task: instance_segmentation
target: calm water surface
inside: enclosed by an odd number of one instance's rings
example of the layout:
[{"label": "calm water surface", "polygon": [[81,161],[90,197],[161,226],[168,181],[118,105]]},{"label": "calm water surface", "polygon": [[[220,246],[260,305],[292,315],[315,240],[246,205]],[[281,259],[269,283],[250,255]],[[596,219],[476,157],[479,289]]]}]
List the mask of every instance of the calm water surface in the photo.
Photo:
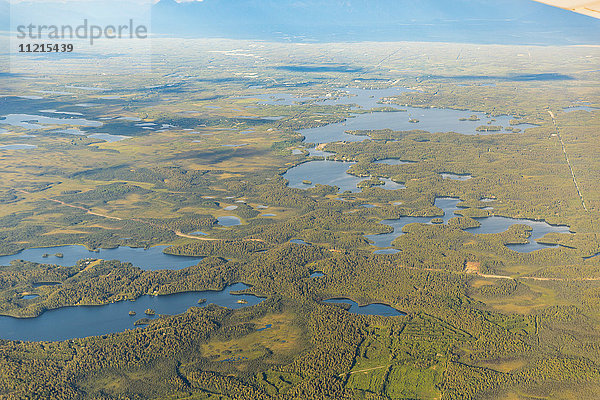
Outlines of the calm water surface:
[{"label": "calm water surface", "polygon": [[[475,218],[482,226],[471,228],[465,230],[474,234],[488,234],[504,232],[513,225],[518,224],[526,225],[532,228],[531,235],[528,240],[528,244],[510,244],[506,247],[519,252],[526,253],[545,248],[552,247],[557,247],[557,245],[542,244],[535,241],[550,233],[570,233],[569,227],[551,225],[543,221],[537,221],[525,219],[516,219],[499,216],[490,216],[492,217]],[[382,248],[387,248],[392,246],[392,242],[398,237],[404,234],[402,230],[407,224],[418,223],[431,224],[432,217],[403,217],[393,220],[385,220],[380,223],[393,227],[394,231],[388,234],[366,235],[367,238],[374,242],[373,245]],[[439,198],[435,200],[435,205],[444,211],[443,222],[447,223],[449,219],[456,217],[455,212],[459,209],[457,205],[460,201],[459,199],[447,198]]]},{"label": "calm water surface", "polygon": [[[68,246],[59,246],[55,247],[26,249],[21,252],[14,255],[0,256],[0,265],[9,265],[11,260],[22,260],[39,263],[52,264],[64,266],[73,266],[80,260],[89,258],[111,260],[117,260],[123,262],[129,262],[138,267],[147,270],[169,269],[174,270],[185,268],[197,264],[203,259],[200,257],[193,257],[170,255],[162,252],[167,246],[155,246],[148,249],[141,248],[121,247],[110,249],[101,249],[97,252],[88,250],[83,246],[79,245],[70,245]],[[62,257],[55,256],[62,253]],[[48,258],[43,256],[48,254]]]},{"label": "calm water surface", "polygon": [[[369,178],[363,177],[359,177],[346,173],[356,163],[352,162],[345,162],[318,160],[304,163],[290,169],[282,176],[289,181],[289,187],[303,189],[314,188],[317,184],[335,186],[339,188],[341,192],[348,191],[355,193],[360,191],[357,184]],[[393,181],[387,178],[380,178],[385,184],[377,187],[389,190],[405,189],[404,185]]]},{"label": "calm water surface", "polygon": [[331,299],[323,301],[326,303],[341,304],[339,303],[349,304],[351,308],[347,311],[355,314],[368,315],[391,316],[401,316],[406,314],[397,310],[390,306],[383,304],[375,303],[364,306],[360,306],[355,302],[349,299],[342,298],[338,299]]},{"label": "calm water surface", "polygon": [[[56,341],[114,333],[136,328],[134,322],[142,318],[156,318],[145,315],[144,311],[149,308],[155,310],[156,314],[171,315],[181,314],[191,307],[196,306],[205,306],[212,303],[221,306],[234,309],[255,305],[261,302],[260,298],[250,295],[234,295],[229,292],[243,290],[249,287],[241,283],[229,286],[222,291],[189,292],[164,296],[143,296],[134,301],[123,301],[100,306],[84,306],[66,307],[48,311],[37,317],[19,319],[0,315],[0,339],[31,341]],[[247,304],[236,303],[241,299],[247,300]],[[204,303],[198,305],[198,299],[207,299]],[[128,315],[130,311],[136,312],[135,316]]]}]

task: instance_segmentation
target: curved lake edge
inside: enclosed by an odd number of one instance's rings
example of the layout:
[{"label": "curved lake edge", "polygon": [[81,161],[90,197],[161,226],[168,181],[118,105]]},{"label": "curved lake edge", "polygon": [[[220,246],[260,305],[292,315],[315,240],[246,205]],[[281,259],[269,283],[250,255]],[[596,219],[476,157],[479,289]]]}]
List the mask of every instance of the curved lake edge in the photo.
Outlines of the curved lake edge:
[{"label": "curved lake edge", "polygon": [[[355,301],[349,298],[345,297],[336,297],[332,298],[326,298],[321,300],[320,304],[342,305],[346,305],[349,307],[342,307],[348,312],[358,315],[374,315],[387,317],[392,316],[405,316],[409,314],[405,312],[398,310],[392,306],[383,302],[375,302],[362,304]],[[376,307],[384,307],[385,309],[389,309],[391,313],[396,315],[386,315],[383,313],[366,313],[368,307],[378,308]],[[359,309],[354,311],[350,310],[357,308]]]},{"label": "curved lake edge", "polygon": [[174,255],[164,251],[173,245],[158,244],[146,247],[138,247],[120,246],[90,250],[84,245],[69,245],[27,248],[12,255],[0,256],[0,265],[9,266],[12,261],[19,260],[36,263],[42,265],[58,265],[63,267],[74,266],[83,260],[99,260],[110,261],[115,260],[122,263],[129,263],[133,266],[145,271],[172,270],[180,270],[200,263],[206,257],[200,256]]},{"label": "curved lake edge", "polygon": [[98,253],[103,250],[113,250],[126,247],[132,249],[141,249],[148,250],[160,246],[166,246],[166,248],[174,244],[162,243],[157,243],[150,246],[137,246],[117,245],[109,247],[105,247],[89,248],[86,244],[80,243],[59,243],[57,244],[47,245],[41,246],[27,247],[12,253],[0,253],[0,257],[14,256],[22,253],[28,250],[43,249],[50,249],[59,247],[76,246],[80,246],[85,248],[88,252]]},{"label": "curved lake edge", "polygon": [[122,301],[96,306],[71,306],[54,309],[35,318],[18,318],[10,316],[0,316],[0,339],[9,341],[32,342],[53,342],[117,334],[144,328],[150,323],[159,319],[184,315],[193,308],[222,307],[232,311],[258,305],[264,302],[267,298],[245,292],[252,287],[243,283],[235,283],[227,286],[222,290],[192,291],[160,296],[144,295],[133,301]]},{"label": "curved lake edge", "polygon": [[[112,304],[122,304],[126,302],[134,303],[141,298],[146,297],[163,298],[171,296],[186,294],[201,294],[220,293],[226,291],[229,287],[240,284],[242,284],[248,287],[240,290],[233,290],[229,293],[234,296],[242,296],[244,295],[251,296],[262,299],[268,298],[268,296],[246,292],[253,287],[243,282],[235,282],[226,285],[220,289],[190,290],[165,294],[152,294],[144,293],[132,299],[129,298],[117,301],[109,301],[102,303],[88,304],[65,305],[52,308],[46,308],[40,311],[38,314],[30,316],[18,316],[4,313],[0,311],[0,317],[7,317],[19,320],[27,320],[39,317],[47,312],[57,311],[57,310],[80,307],[87,308],[103,307]],[[57,285],[62,284],[62,282],[53,282],[52,285]],[[203,303],[202,306],[208,305],[213,303]],[[42,296],[36,293],[31,293],[37,295],[38,298]],[[163,314],[167,316],[172,314]]]},{"label": "curved lake edge", "polygon": [[[410,216],[403,216],[393,219],[382,219],[377,223],[391,227],[395,230],[389,233],[367,234],[364,235],[377,250],[393,248],[392,242],[398,237],[405,233],[403,231],[404,226],[415,223],[430,224],[426,219],[437,218],[449,219],[457,216],[461,216],[460,210],[469,209],[460,205],[465,201],[457,197],[435,197],[434,205],[443,211],[443,215],[425,216],[414,217]],[[542,247],[523,252],[528,253],[546,248],[564,247],[560,244],[543,240],[546,235],[551,233],[564,234],[572,234],[576,233],[569,225],[563,224],[552,224],[543,219],[509,217],[499,213],[478,217],[470,217],[476,221],[485,221],[485,219],[515,221],[504,230],[497,232],[473,232],[484,228],[483,223],[476,227],[463,228],[462,231],[470,233],[474,235],[483,235],[496,234],[504,232],[512,226],[517,225],[524,225],[528,227],[528,231],[535,233],[536,229],[536,224],[544,224],[557,231],[547,232],[542,237],[531,237],[531,234],[527,239],[527,243],[510,243],[504,245],[509,249],[518,252],[526,246],[532,246],[534,243]],[[379,238],[390,237],[399,232],[396,237],[392,238],[390,243],[384,246],[376,240]],[[442,207],[437,201],[447,201],[458,202],[454,205],[455,209]],[[412,218],[416,221],[408,221],[401,227],[394,227],[394,223]],[[559,232],[560,229],[568,230],[568,232]],[[530,223],[534,225],[527,225]]]}]

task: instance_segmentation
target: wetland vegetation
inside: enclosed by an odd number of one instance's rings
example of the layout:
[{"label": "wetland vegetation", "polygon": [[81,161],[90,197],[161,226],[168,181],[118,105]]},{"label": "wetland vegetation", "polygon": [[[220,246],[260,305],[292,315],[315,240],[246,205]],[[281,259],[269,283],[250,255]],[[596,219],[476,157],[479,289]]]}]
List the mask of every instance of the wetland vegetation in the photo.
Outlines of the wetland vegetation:
[{"label": "wetland vegetation", "polygon": [[[31,326],[30,335],[11,333],[1,338],[0,397],[72,399],[389,399],[594,398],[600,396],[600,262],[599,113],[598,73],[589,64],[599,60],[595,49],[566,46],[553,51],[536,47],[403,43],[373,45],[356,43],[257,46],[253,41],[189,40],[190,58],[183,60],[170,39],[156,39],[163,58],[150,75],[106,76],[102,92],[83,88],[97,87],[96,76],[3,77],[0,111],[0,141],[0,325],[6,321]],[[43,323],[56,325],[55,314],[75,319],[80,311],[90,314],[84,334],[43,336]],[[114,310],[124,324],[107,331],[96,310]],[[169,310],[159,305],[169,299],[185,299]],[[222,303],[210,299],[223,289],[230,300]],[[331,304],[327,299],[345,299],[346,304]],[[564,75],[570,79],[537,79]],[[374,69],[372,60],[386,60]],[[289,66],[292,52],[298,64]]]}]

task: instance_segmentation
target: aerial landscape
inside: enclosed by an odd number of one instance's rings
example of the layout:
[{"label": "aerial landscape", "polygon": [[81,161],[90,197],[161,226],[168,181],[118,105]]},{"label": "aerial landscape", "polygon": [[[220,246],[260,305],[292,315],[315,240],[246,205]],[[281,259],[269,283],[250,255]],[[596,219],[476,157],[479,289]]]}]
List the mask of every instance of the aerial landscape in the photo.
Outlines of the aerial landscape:
[{"label": "aerial landscape", "polygon": [[[451,11],[443,0],[409,1],[249,1],[239,8],[234,0],[162,1],[152,6],[152,48],[106,41],[83,50],[53,54],[15,54],[10,29],[0,32],[0,341],[0,399],[370,399],[600,399],[600,20],[530,1],[459,0]],[[0,2],[3,17],[32,14]],[[40,7],[40,21],[53,13]]]}]

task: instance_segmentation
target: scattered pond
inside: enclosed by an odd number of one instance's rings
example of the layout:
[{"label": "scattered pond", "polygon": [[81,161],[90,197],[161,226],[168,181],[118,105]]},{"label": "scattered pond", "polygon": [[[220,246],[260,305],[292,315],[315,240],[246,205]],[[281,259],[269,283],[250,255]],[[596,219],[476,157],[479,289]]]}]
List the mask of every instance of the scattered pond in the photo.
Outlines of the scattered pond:
[{"label": "scattered pond", "polygon": [[22,298],[23,299],[30,300],[28,299],[33,299],[39,297],[39,295],[35,294],[31,294],[27,295],[23,295]]},{"label": "scattered pond", "polygon": [[397,310],[390,306],[383,304],[376,303],[363,306],[360,306],[355,302],[349,299],[340,298],[338,299],[333,299],[325,300],[324,303],[341,304],[341,303],[350,305],[348,312],[355,314],[366,315],[393,316],[402,316],[406,314]]},{"label": "scattered pond", "polygon": [[95,134],[92,134],[87,137],[93,138],[100,139],[110,143],[124,140],[132,138],[129,136],[119,135],[115,135],[104,133],[99,133]]},{"label": "scattered pond", "polygon": [[466,181],[472,179],[472,175],[466,174],[461,174],[445,173],[441,173],[440,176],[444,179],[454,180],[461,181]]},{"label": "scattered pond", "polygon": [[238,206],[232,205],[231,206],[227,206],[223,208],[224,210],[228,211],[232,211],[238,208]]},{"label": "scattered pond", "polygon": [[[263,300],[253,295],[234,295],[229,292],[243,290],[249,287],[241,283],[237,283],[228,287],[221,291],[189,292],[164,296],[143,296],[134,301],[123,301],[100,306],[84,306],[66,307],[48,311],[35,318],[27,318],[21,319],[4,316],[0,316],[0,338],[10,340],[35,341],[55,341],[114,333],[136,328],[134,322],[141,318],[155,318],[155,316],[148,316],[143,312],[149,308],[155,310],[157,315],[173,315],[182,313],[193,306],[204,306],[212,303],[221,306],[233,309],[256,305]],[[204,303],[198,305],[198,299],[207,299]],[[237,302],[242,298],[248,302],[243,304]],[[129,311],[134,311],[137,316],[130,316]]]},{"label": "scattered pond", "polygon": [[102,122],[92,121],[80,118],[56,118],[37,115],[21,114],[9,114],[0,118],[0,124],[5,124],[20,127],[27,130],[40,129],[44,126],[39,124],[50,125],[70,125],[92,127],[102,127]]},{"label": "scattered pond", "polygon": [[22,260],[39,263],[52,264],[64,266],[74,266],[79,260],[91,258],[95,259],[116,260],[123,262],[129,262],[138,267],[147,270],[171,269],[174,270],[185,268],[196,264],[201,261],[202,257],[191,257],[166,254],[162,251],[169,246],[155,246],[148,249],[140,248],[133,248],[124,246],[112,249],[100,249],[97,251],[91,251],[80,245],[72,245],[68,246],[62,246],[42,248],[33,248],[24,250],[14,255],[0,256],[0,265],[9,265],[11,260]]},{"label": "scattered pond", "polygon": [[0,149],[13,150],[20,150],[37,148],[37,146],[36,145],[26,144],[11,144],[9,145],[0,145]]},{"label": "scattered pond", "polygon": [[590,112],[598,110],[599,109],[594,107],[588,106],[571,106],[573,107],[569,107],[563,108],[563,111],[567,113],[577,111],[583,111]]},{"label": "scattered pond", "polygon": [[33,283],[32,285],[34,288],[46,286],[55,286],[63,284],[60,282],[36,282],[38,283]]},{"label": "scattered pond", "polygon": [[311,244],[304,241],[300,239],[291,239],[290,242],[291,243],[297,244],[310,246]]},{"label": "scattered pond", "polygon": [[227,227],[241,225],[241,221],[238,217],[232,216],[223,216],[217,218],[218,222],[219,225]]},{"label": "scattered pond", "polygon": [[322,272],[316,271],[312,273],[311,272],[310,278],[316,278],[325,276],[326,275]]}]

